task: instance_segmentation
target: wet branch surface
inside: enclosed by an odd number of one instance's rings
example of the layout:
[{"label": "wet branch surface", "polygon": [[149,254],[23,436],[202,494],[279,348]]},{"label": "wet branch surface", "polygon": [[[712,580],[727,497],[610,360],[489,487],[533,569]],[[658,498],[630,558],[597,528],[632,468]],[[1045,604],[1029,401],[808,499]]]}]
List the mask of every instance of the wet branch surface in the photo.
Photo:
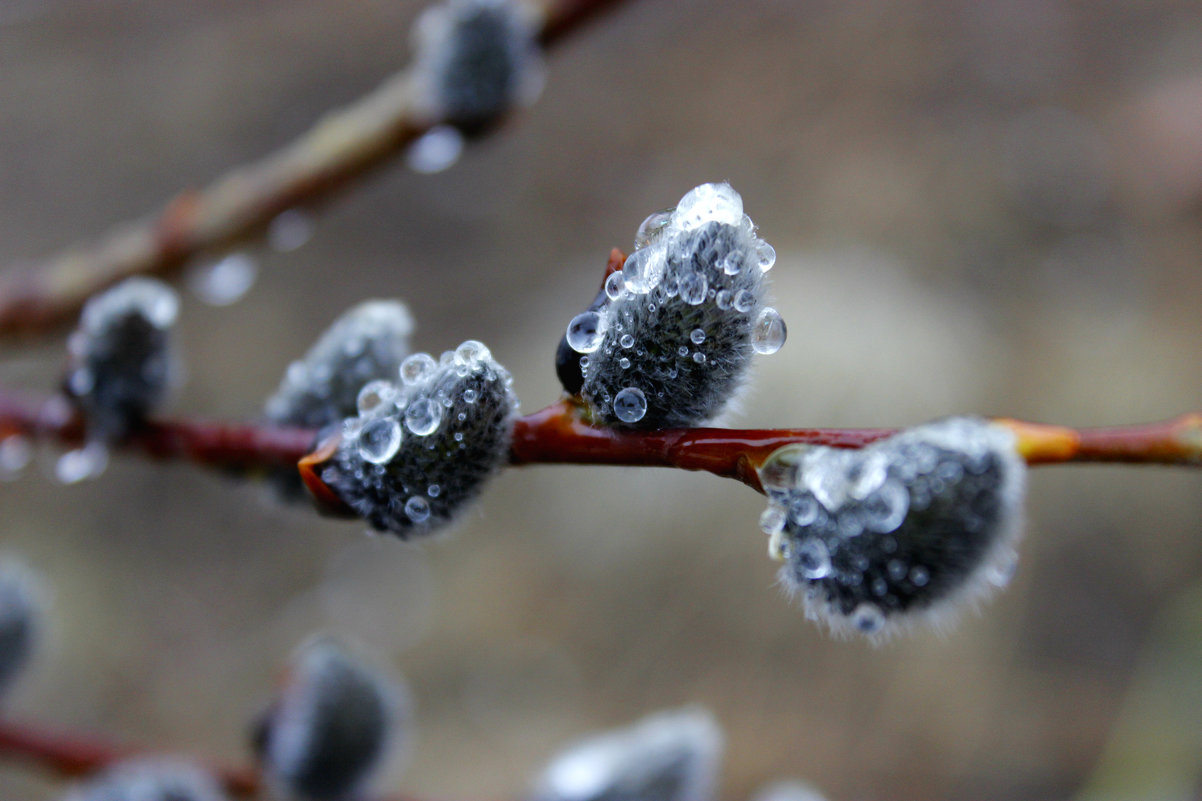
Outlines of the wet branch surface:
[{"label": "wet branch surface", "polygon": [[[510,457],[511,465],[560,464],[641,466],[699,470],[740,481],[760,491],[756,470],[773,451],[790,443],[849,448],[861,447],[898,431],[890,428],[822,428],[744,429],[703,428],[638,431],[598,427],[585,423],[578,402],[566,399],[516,421]],[[1004,419],[993,421],[1014,431],[1018,453],[1031,465],[1078,463],[1127,463],[1202,467],[1202,414],[1194,413],[1150,424],[1081,429]],[[156,418],[115,448],[159,459],[179,460],[215,468],[251,471],[293,465],[315,450],[316,431],[259,424]],[[74,448],[84,442],[83,419],[61,398],[38,398],[0,389],[0,438],[17,435]]]}]

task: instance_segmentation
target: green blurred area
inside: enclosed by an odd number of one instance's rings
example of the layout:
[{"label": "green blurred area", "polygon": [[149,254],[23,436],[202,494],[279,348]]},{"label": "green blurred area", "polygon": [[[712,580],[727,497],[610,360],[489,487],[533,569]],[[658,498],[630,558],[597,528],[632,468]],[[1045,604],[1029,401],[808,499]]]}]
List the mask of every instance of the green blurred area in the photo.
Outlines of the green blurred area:
[{"label": "green blurred area", "polygon": [[[842,3],[807,0],[638,0],[600,21],[552,53],[542,100],[443,174],[414,176],[399,161],[319,213],[311,242],[290,254],[255,248],[261,278],[240,304],[216,309],[185,295],[178,339],[189,373],[170,409],[209,417],[253,418],[287,366],[341,310],[366,297],[403,297],[417,318],[416,347],[436,353],[477,337],[511,370],[526,412],[558,397],[551,356],[567,321],[593,298],[610,246],[628,247],[639,222],[702,181],[729,180],[780,257],[770,277],[791,337],[780,353],[762,359],[737,426],[906,425],[961,411],[1083,425],[1156,420],[1202,406],[1202,7],[1174,1],[948,0]],[[320,628],[354,638],[408,675],[418,704],[418,747],[387,783],[422,797],[472,799],[517,797],[556,747],[587,732],[691,701],[713,708],[729,735],[722,798],[737,801],[771,779],[805,777],[835,800],[1072,798],[1198,798],[1202,678],[1197,623],[1181,612],[1202,577],[1202,492],[1192,471],[1108,467],[1042,468],[1032,473],[1028,529],[1013,587],[946,636],[925,632],[881,648],[828,640],[780,596],[756,521],[763,503],[744,487],[703,475],[608,468],[528,468],[503,474],[450,537],[419,547],[365,536],[362,527],[276,507],[260,491],[193,468],[118,457],[98,482],[63,488],[37,468],[0,488],[0,548],[24,555],[55,587],[54,627],[33,671],[12,692],[10,713],[236,761],[277,666],[305,635]],[[329,109],[352,101],[406,62],[415,2],[10,0],[0,3],[0,265],[35,258],[89,237],[289,141]],[[60,378],[63,336],[0,350],[0,382],[50,391]],[[0,796],[17,801],[53,798],[58,787],[21,768],[0,766]]]}]

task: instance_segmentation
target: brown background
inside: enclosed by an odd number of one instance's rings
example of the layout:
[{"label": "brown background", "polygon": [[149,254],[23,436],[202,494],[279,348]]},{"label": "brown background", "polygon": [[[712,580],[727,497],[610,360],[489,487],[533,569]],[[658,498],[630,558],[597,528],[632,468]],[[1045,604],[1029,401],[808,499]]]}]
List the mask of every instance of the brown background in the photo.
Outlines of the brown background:
[{"label": "brown background", "polygon": [[[253,417],[287,365],[341,309],[369,296],[403,296],[418,319],[417,348],[439,352],[469,337],[483,339],[513,372],[527,412],[557,397],[550,356],[567,320],[592,298],[609,247],[628,246],[639,221],[701,181],[730,179],[780,258],[771,278],[791,335],[782,352],[763,359],[737,425],[905,425],[960,411],[1081,424],[1148,421],[1202,406],[1202,13],[1195,3],[1032,0],[874,2],[643,0],[629,4],[552,54],[546,92],[535,107],[440,176],[417,176],[394,164],[320,214],[312,242],[290,255],[261,251],[262,278],[238,306],[212,309],[185,295],[178,338],[189,370],[172,412]],[[1015,585],[947,637],[925,632],[883,648],[829,641],[779,595],[756,521],[762,501],[742,486],[700,475],[604,468],[526,468],[501,476],[451,537],[423,547],[364,537],[363,528],[274,507],[259,491],[189,467],[117,458],[100,481],[62,488],[38,469],[0,488],[0,538],[48,576],[56,591],[52,631],[33,672],[11,694],[11,713],[108,733],[121,740],[241,760],[247,718],[262,700],[276,665],[311,630],[350,635],[407,674],[419,704],[418,738],[406,771],[392,770],[387,785],[426,797],[467,801],[517,797],[555,748],[579,735],[690,701],[711,707],[729,735],[721,795],[736,801],[773,778],[806,777],[834,800],[1073,798],[1113,781],[1117,797],[1199,798],[1202,715],[1202,498],[1196,473],[1169,469],[1045,468],[1032,473],[1028,528]],[[8,0],[0,4],[0,264],[40,256],[150,210],[176,191],[275,148],[405,64],[415,2]],[[48,391],[61,365],[62,336],[2,349],[0,380]],[[17,801],[53,798],[58,787],[21,768],[1,767],[0,796]]]}]

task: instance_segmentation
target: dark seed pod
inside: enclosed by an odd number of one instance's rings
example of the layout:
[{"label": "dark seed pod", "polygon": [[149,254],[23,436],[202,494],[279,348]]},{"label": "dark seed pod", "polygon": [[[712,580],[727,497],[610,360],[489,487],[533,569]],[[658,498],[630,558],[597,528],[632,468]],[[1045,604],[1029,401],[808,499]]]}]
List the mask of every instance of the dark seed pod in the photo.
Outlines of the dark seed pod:
[{"label": "dark seed pod", "polygon": [[378,530],[389,531],[404,539],[427,534],[447,522],[477,496],[485,481],[507,461],[517,403],[509,373],[493,359],[484,344],[469,340],[437,361],[427,354],[414,354],[401,365],[401,383],[374,382],[361,390],[358,415],[343,422],[338,450],[316,470],[324,486]]},{"label": "dark seed pod", "polygon": [[427,10],[418,21],[415,30],[416,63],[414,76],[419,106],[429,117],[447,122],[469,136],[485,132],[516,104],[528,105],[536,99],[543,83],[541,58],[536,41],[536,21],[530,8],[515,0],[448,0]]},{"label": "dark seed pod", "polygon": [[0,563],[0,697],[28,662],[36,643],[44,593],[40,581],[24,564],[12,559],[3,559]]},{"label": "dark seed pod", "polygon": [[63,801],[226,801],[226,797],[213,777],[186,762],[163,759],[141,759],[115,765],[100,776],[74,789],[65,797]]},{"label": "dark seed pod", "polygon": [[784,562],[780,575],[784,587],[803,596],[807,616],[825,624],[835,633],[885,634],[912,620],[943,621],[963,602],[974,600],[1007,583],[1016,559],[1014,547],[1020,532],[1026,465],[1016,452],[1011,431],[977,418],[953,418],[909,429],[857,451],[813,446],[787,446],[769,457],[759,474],[770,502],[760,525],[770,536],[770,554]]},{"label": "dark seed pod", "polygon": [[131,278],[90,299],[84,307],[79,326],[69,339],[70,368],[65,381],[65,392],[85,417],[89,441],[111,443],[126,437],[144,421],[146,416],[164,397],[173,373],[169,350],[169,334],[178,314],[178,298],[173,290],[159,281],[146,278]]},{"label": "dark seed pod", "polygon": [[[576,316],[568,325],[565,341],[580,369],[579,394],[586,400],[597,421],[612,426],[646,429],[695,426],[720,414],[743,384],[753,353],[775,353],[785,341],[785,326],[779,314],[766,304],[767,282],[764,274],[776,261],[772,247],[756,237],[754,225],[743,213],[742,200],[728,184],[704,184],[687,193],[675,210],[650,216],[640,229],[634,250],[621,269],[606,280],[603,302]],[[558,371],[567,391],[573,392],[576,373],[565,366]],[[557,361],[567,361],[562,345]]]},{"label": "dark seed pod", "polygon": [[542,772],[529,801],[708,801],[713,798],[723,746],[722,732],[710,713],[702,709],[688,708],[649,716],[631,726],[597,735],[580,742],[557,755]]},{"label": "dark seed pod", "polygon": [[286,680],[273,704],[256,725],[252,742],[266,774],[287,796],[321,801],[348,798],[369,781],[395,739],[404,735],[408,715],[406,691],[402,685],[387,680],[359,661],[332,639],[318,638],[303,646],[292,661]]}]

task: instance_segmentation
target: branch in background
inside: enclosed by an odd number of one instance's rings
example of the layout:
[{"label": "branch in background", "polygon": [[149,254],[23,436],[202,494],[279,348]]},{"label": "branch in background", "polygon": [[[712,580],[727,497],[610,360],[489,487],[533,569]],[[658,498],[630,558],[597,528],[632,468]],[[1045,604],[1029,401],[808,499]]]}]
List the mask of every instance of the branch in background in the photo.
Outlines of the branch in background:
[{"label": "branch in background", "polygon": [[[63,778],[85,777],[130,758],[148,755],[148,750],[116,746],[93,736],[48,730],[26,723],[18,723],[0,718],[0,754],[7,758],[20,758],[36,764]],[[242,797],[256,796],[262,787],[257,771],[245,768],[233,768],[202,764],[203,768],[222,784],[229,793]]]},{"label": "branch in background", "polygon": [[[348,107],[329,113],[298,139],[256,163],[235,168],[202,190],[184,190],[155,215],[116,227],[100,239],[21,269],[12,268],[0,275],[0,336],[42,330],[71,321],[89,296],[119,280],[137,274],[165,273],[181,266],[200,252],[225,250],[262,233],[276,216],[291,208],[313,206],[404,151],[405,147],[442,120],[419,119],[409,70],[395,74],[374,91]],[[545,6],[538,39],[545,48],[557,44],[592,18],[619,5],[623,0],[556,0]]]},{"label": "branch in background", "polygon": [[[744,429],[694,428],[643,432],[595,427],[582,422],[576,403],[568,399],[516,420],[510,461],[514,466],[551,463],[666,467],[704,471],[741,481],[762,492],[756,469],[774,451],[787,444],[803,443],[856,449],[894,433],[897,429],[879,428],[845,429]],[[1135,463],[1202,467],[1202,414],[1187,414],[1169,421],[1140,425],[1079,429],[1003,419],[994,421],[1016,432],[1018,453],[1031,465],[1078,463]],[[316,431],[252,424],[160,419],[151,421],[118,447],[157,458],[187,461],[214,468],[250,470],[293,465],[312,452]],[[0,390],[0,440],[13,434],[74,447],[84,443],[83,420],[65,404]]]}]

